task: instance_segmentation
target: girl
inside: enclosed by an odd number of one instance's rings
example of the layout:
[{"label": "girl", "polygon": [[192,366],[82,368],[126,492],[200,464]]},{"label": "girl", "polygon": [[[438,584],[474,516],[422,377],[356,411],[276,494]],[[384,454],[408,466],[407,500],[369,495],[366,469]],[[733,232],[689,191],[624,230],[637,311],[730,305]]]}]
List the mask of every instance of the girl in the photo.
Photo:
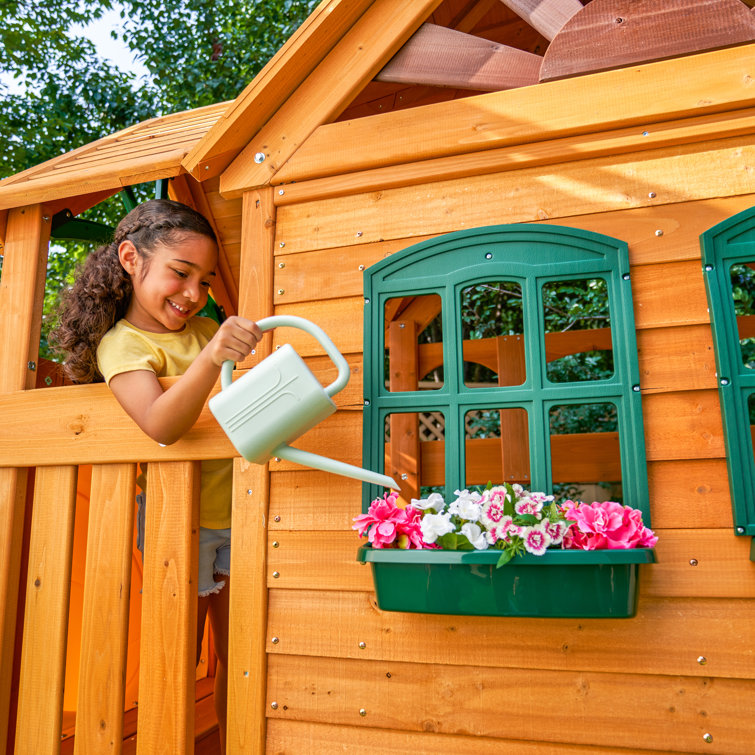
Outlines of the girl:
[{"label": "girl", "polygon": [[[206,219],[187,206],[168,200],[150,200],[132,210],[117,226],[113,242],[93,252],[62,301],[58,326],[51,337],[65,355],[64,370],[75,383],[105,381],[123,408],[149,437],[162,444],[172,444],[191,428],[198,417],[225,360],[241,361],[250,353],[262,335],[256,323],[240,317],[229,317],[220,327],[211,319],[196,316],[206,303],[219,255],[215,235]],[[199,582],[197,641],[197,662],[206,617],[209,612],[218,662],[214,692],[223,752],[225,748],[226,687],[232,466],[231,460],[202,462],[200,505]],[[157,377],[179,375],[183,376],[165,391]],[[145,490],[145,474],[137,481]],[[143,509],[138,518],[143,527]],[[140,509],[145,498],[140,493]]]}]

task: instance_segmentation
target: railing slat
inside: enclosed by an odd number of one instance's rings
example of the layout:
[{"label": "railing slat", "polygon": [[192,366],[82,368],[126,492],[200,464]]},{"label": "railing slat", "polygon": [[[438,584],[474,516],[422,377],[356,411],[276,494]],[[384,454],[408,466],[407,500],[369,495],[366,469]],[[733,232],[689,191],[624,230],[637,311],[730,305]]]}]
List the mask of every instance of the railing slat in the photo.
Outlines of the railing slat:
[{"label": "railing slat", "polygon": [[122,748],[125,677],[128,631],[135,481],[135,466],[131,464],[93,466],[90,500],[84,592],[79,684],[74,751],[77,755],[120,754]]},{"label": "railing slat", "polygon": [[76,492],[77,467],[40,467],[36,473],[29,558],[16,737],[16,753],[23,755],[54,755],[60,747],[73,536],[73,529]]},{"label": "railing slat", "polygon": [[144,578],[143,586],[137,748],[138,755],[178,755],[194,752],[194,696],[197,596],[197,558],[199,515],[199,462],[164,462],[149,464],[146,519]]}]

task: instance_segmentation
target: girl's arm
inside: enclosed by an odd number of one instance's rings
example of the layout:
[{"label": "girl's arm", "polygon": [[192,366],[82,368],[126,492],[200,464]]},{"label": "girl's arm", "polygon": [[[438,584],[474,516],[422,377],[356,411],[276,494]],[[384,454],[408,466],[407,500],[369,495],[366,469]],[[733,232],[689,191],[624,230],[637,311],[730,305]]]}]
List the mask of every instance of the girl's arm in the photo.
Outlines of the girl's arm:
[{"label": "girl's arm", "polygon": [[223,324],[183,375],[164,392],[154,372],[146,370],[137,370],[119,374],[111,378],[109,386],[116,398],[130,416],[149,437],[162,444],[169,445],[181,438],[195,423],[211,390],[218,378],[222,364],[225,360],[241,361],[249,354],[263,334],[253,321],[238,317],[230,317]]}]

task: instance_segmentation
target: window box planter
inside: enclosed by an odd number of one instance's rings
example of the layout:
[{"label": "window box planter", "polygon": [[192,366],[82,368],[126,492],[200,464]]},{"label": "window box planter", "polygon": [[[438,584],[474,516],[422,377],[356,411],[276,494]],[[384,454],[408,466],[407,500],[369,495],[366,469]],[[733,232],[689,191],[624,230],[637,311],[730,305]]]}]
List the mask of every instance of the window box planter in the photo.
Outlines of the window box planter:
[{"label": "window box planter", "polygon": [[639,583],[639,564],[656,562],[653,548],[591,551],[567,550],[549,550],[542,556],[525,555],[517,557],[498,570],[496,566],[500,551],[470,551],[374,549],[369,546],[361,546],[356,560],[371,564],[378,606],[380,610],[463,615],[568,618],[630,618],[636,614]]}]

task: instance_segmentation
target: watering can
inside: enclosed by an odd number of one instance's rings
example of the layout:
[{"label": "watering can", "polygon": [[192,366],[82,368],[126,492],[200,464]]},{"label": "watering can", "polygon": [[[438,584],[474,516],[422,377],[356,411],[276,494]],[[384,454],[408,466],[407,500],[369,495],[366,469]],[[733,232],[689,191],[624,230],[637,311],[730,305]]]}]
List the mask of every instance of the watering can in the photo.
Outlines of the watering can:
[{"label": "watering can", "polygon": [[338,368],[337,380],[324,388],[290,344],[283,345],[237,380],[232,381],[233,361],[225,361],[221,369],[221,391],[209,400],[209,408],[239,453],[249,461],[262,465],[274,456],[299,464],[398,490],[398,484],[390,477],[322,456],[291,447],[290,443],[337,410],[331,397],[346,386],[350,373],[347,361],[320,327],[302,317],[283,315],[264,318],[256,322],[263,332],[281,326],[296,327],[309,333],[317,339]]}]

